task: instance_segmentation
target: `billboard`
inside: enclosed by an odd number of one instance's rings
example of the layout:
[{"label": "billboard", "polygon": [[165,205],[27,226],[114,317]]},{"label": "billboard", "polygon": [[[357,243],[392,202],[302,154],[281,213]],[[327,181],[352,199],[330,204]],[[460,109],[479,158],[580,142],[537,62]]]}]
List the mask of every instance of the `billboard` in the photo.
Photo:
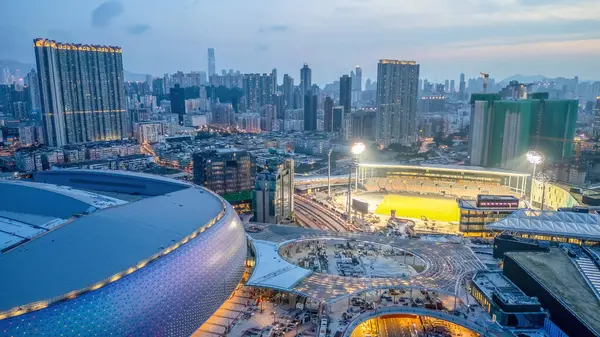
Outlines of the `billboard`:
[{"label": "billboard", "polygon": [[476,206],[482,208],[493,208],[497,207],[504,208],[518,208],[519,204],[519,199],[515,197],[511,196],[499,195],[478,195],[477,197]]},{"label": "billboard", "polygon": [[356,199],[353,198],[352,201],[352,208],[356,211],[362,213],[368,213],[369,211],[369,204],[366,202]]}]

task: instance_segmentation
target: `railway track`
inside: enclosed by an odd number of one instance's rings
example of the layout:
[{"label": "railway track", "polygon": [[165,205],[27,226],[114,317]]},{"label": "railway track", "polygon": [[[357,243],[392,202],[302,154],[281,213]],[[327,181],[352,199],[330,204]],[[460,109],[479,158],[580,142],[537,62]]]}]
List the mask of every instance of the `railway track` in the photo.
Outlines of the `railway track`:
[{"label": "railway track", "polygon": [[316,223],[318,229],[333,231],[344,232],[349,231],[346,226],[336,214],[332,214],[331,211],[321,206],[310,201],[305,200],[302,198],[296,198],[295,203],[296,213],[300,218],[301,222],[311,228],[315,228]]}]

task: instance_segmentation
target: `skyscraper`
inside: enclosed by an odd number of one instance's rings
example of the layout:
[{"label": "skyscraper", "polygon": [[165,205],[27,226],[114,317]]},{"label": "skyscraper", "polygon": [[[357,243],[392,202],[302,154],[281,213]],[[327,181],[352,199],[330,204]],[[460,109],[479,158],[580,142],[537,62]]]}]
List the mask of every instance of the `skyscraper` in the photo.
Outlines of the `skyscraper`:
[{"label": "skyscraper", "polygon": [[179,84],[175,84],[175,88],[170,88],[170,97],[171,113],[178,115],[179,125],[183,125],[184,116],[186,112],[185,105],[185,90]]},{"label": "skyscraper", "polygon": [[272,92],[274,93],[278,91],[278,83],[277,74],[277,70],[275,67],[272,71],[271,75],[272,79]]},{"label": "skyscraper", "polygon": [[332,132],[333,112],[334,100],[329,96],[325,98],[324,105],[324,132]]},{"label": "skyscraper", "polygon": [[355,80],[353,84],[352,84],[354,92],[355,91],[362,91],[362,69],[360,66],[356,66],[355,69]]},{"label": "skyscraper", "polygon": [[283,95],[279,92],[272,94],[272,99],[271,99],[273,106],[274,104],[275,110],[276,118],[281,120],[285,119],[285,100]]},{"label": "skyscraper", "polygon": [[317,131],[317,96],[313,95],[311,91],[308,91],[304,98],[304,131]]},{"label": "skyscraper", "polygon": [[455,91],[455,80],[450,80],[450,85],[449,92],[454,93]]},{"label": "skyscraper", "polygon": [[41,105],[39,85],[39,81],[37,73],[33,68],[27,75],[27,80],[29,88],[30,100],[31,104],[30,107],[32,111],[39,112]]},{"label": "skyscraper", "polygon": [[257,112],[259,108],[267,104],[271,104],[272,94],[274,93],[273,88],[272,75],[264,73],[262,74],[244,74],[244,83],[243,88],[246,99],[246,109],[250,111]]},{"label": "skyscraper", "polygon": [[338,132],[338,133],[342,131],[344,118],[343,107],[339,106],[337,106],[333,108],[332,113],[332,131],[334,132]]},{"label": "skyscraper", "polygon": [[351,78],[347,75],[343,75],[340,79],[340,98],[339,105],[343,106],[345,115],[351,112],[352,83]]},{"label": "skyscraper", "polygon": [[215,53],[214,48],[208,48],[208,74],[209,78],[214,75],[216,74],[216,68]]},{"label": "skyscraper", "polygon": [[294,106],[294,79],[287,74],[284,74],[283,83],[283,92],[285,100],[285,103],[287,108],[293,108]]},{"label": "skyscraper", "polygon": [[301,79],[300,88],[302,96],[303,98],[307,93],[307,92],[311,90],[312,85],[311,74],[311,70],[308,65],[307,63],[304,63],[303,67],[300,71]]},{"label": "skyscraper", "polygon": [[378,62],[377,81],[377,91],[376,140],[380,142],[385,146],[394,143],[400,143],[405,145],[409,145],[417,141],[418,136],[417,131],[416,118],[418,93],[419,65],[414,61],[401,61],[395,60],[383,59]]},{"label": "skyscraper", "polygon": [[448,79],[446,79],[444,83],[444,90],[442,91],[446,92],[450,92],[450,83]]},{"label": "skyscraper", "polygon": [[39,84],[40,96],[43,118],[44,137],[47,145],[59,147],[67,144],[80,143],[91,141],[114,140],[130,136],[132,132],[128,115],[125,106],[124,80],[123,76],[122,51],[121,47],[62,43],[45,39],[35,39],[34,44]]},{"label": "skyscraper", "polygon": [[459,99],[461,100],[465,100],[466,98],[466,91],[465,74],[463,73],[462,72],[460,76],[459,89]]}]

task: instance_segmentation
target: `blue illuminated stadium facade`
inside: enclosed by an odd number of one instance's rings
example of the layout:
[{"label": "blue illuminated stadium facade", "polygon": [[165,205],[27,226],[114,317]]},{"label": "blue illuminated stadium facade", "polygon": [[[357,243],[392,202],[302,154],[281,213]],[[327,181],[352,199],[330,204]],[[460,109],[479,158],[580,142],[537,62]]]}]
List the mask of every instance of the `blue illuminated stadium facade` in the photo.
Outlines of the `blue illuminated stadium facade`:
[{"label": "blue illuminated stadium facade", "polygon": [[[42,215],[35,213],[36,198],[54,189],[56,193],[88,203],[88,213],[77,214],[43,234],[13,245],[0,254],[0,266],[3,276],[0,281],[0,336],[26,335],[35,336],[189,336],[221,306],[233,292],[243,276],[247,251],[246,237],[240,220],[230,205],[218,196],[202,188],[173,180],[138,174],[95,171],[57,171],[38,174],[32,183],[0,182],[0,194],[4,188],[14,193],[30,193],[29,205],[34,214],[28,217],[19,211],[16,201],[0,207],[0,227],[10,222],[25,226]],[[113,205],[111,200],[123,200],[132,197],[124,202]],[[62,185],[47,185],[40,182]]]}]

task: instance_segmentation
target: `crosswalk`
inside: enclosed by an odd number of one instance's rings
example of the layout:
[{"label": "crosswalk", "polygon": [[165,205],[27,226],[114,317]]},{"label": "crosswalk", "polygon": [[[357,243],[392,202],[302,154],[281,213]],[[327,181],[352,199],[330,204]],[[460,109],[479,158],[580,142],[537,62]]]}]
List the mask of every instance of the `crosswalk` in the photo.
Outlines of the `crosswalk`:
[{"label": "crosswalk", "polygon": [[575,259],[576,262],[595,289],[598,294],[600,294],[600,270],[588,256],[583,253],[581,256]]}]

